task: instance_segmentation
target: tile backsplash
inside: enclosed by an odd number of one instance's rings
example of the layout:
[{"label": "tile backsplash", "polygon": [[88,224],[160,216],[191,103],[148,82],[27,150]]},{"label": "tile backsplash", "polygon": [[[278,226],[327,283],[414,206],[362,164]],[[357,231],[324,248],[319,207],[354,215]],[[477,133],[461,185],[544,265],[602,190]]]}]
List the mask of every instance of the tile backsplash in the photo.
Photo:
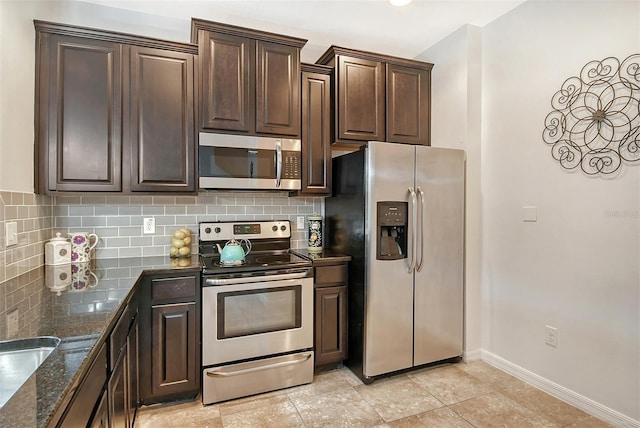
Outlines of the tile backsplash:
[{"label": "tile backsplash", "polygon": [[[197,231],[199,221],[272,220],[290,219],[292,227],[292,248],[307,248],[307,230],[296,230],[296,217],[317,213],[324,214],[324,200],[318,197],[288,197],[285,193],[256,192],[208,192],[193,196],[47,196],[24,193],[0,191],[0,292],[0,340],[8,338],[7,315],[17,310],[19,315],[19,330],[10,337],[21,337],[33,333],[33,320],[37,318],[41,297],[42,287],[34,285],[41,283],[44,273],[44,245],[56,232],[67,233],[80,231],[98,234],[99,238],[95,253],[95,258],[104,259],[168,255],[173,231],[180,227],[188,227],[194,234],[193,253],[197,252]],[[7,247],[5,241],[5,222],[16,221],[18,232],[18,244]],[[155,218],[156,234],[143,234],[143,219],[148,217]]]},{"label": "tile backsplash", "polygon": [[[51,236],[52,212],[52,197],[25,193],[0,191],[0,282],[13,278],[42,266],[44,262],[44,244]],[[5,240],[5,225],[9,222],[17,222],[18,240],[17,245],[7,246]]]},{"label": "tile backsplash", "polygon": [[[197,252],[197,243],[198,221],[220,221],[289,219],[292,225],[292,248],[306,248],[307,242],[306,230],[296,230],[296,216],[307,216],[313,213],[323,213],[324,207],[323,199],[316,197],[289,197],[285,194],[264,192],[208,192],[193,196],[142,196],[88,197],[56,196],[53,206],[51,233],[59,232],[65,233],[80,231],[95,233],[100,238],[96,250],[96,258],[140,257],[146,256],[169,255],[171,236],[177,228],[186,227],[192,230],[194,236],[193,253]],[[155,220],[156,234],[143,234],[143,219],[152,216]]]}]

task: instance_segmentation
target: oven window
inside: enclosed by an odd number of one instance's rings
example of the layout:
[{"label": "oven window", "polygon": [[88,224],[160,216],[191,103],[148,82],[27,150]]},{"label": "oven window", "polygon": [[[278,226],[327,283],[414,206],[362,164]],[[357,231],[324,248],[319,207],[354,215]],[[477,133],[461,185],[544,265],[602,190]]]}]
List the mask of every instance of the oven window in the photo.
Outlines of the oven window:
[{"label": "oven window", "polygon": [[219,147],[199,146],[199,168],[201,177],[232,178],[248,178],[271,179],[276,177],[275,154],[275,150]]},{"label": "oven window", "polygon": [[223,339],[297,328],[301,328],[301,302],[302,294],[300,285],[257,290],[226,292],[219,293],[217,297],[218,339]]}]

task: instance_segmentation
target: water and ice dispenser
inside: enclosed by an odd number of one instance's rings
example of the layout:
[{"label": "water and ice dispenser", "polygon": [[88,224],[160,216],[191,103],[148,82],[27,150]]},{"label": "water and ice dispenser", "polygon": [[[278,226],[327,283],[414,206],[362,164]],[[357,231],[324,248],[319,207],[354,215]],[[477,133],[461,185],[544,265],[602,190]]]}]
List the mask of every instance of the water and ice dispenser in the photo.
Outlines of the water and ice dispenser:
[{"label": "water and ice dispenser", "polygon": [[407,210],[408,202],[392,201],[382,201],[377,203],[377,242],[376,259],[381,260],[392,260],[407,258],[407,232],[408,219]]}]

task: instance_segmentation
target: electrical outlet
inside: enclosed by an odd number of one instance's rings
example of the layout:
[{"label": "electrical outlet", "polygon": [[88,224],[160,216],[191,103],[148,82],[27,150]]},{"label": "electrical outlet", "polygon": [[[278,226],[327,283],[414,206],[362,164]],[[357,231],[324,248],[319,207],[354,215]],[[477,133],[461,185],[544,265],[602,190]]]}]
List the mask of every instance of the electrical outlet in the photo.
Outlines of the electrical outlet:
[{"label": "electrical outlet", "polygon": [[546,325],[548,326],[545,326],[545,343],[553,347],[557,347],[558,345],[557,328],[550,326]]},{"label": "electrical outlet", "polygon": [[5,225],[5,237],[6,247],[18,244],[18,237],[17,222],[6,222]]},{"label": "electrical outlet", "polygon": [[144,218],[143,223],[143,233],[146,234],[155,234],[155,220],[152,216],[152,218]]},{"label": "electrical outlet", "polygon": [[297,216],[297,230],[301,230],[305,229],[305,221],[304,216]]},{"label": "electrical outlet", "polygon": [[18,334],[19,326],[19,310],[15,308],[15,310],[7,314],[7,336],[10,337],[16,336]]}]

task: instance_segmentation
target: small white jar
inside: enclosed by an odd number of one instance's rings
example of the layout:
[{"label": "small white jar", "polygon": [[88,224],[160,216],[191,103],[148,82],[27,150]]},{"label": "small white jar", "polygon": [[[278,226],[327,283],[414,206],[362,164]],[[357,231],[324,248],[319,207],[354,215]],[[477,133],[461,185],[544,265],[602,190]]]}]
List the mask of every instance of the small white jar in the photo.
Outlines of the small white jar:
[{"label": "small white jar", "polygon": [[71,243],[66,237],[62,237],[60,233],[56,233],[56,237],[52,238],[45,245],[45,265],[58,265],[71,263]]}]

